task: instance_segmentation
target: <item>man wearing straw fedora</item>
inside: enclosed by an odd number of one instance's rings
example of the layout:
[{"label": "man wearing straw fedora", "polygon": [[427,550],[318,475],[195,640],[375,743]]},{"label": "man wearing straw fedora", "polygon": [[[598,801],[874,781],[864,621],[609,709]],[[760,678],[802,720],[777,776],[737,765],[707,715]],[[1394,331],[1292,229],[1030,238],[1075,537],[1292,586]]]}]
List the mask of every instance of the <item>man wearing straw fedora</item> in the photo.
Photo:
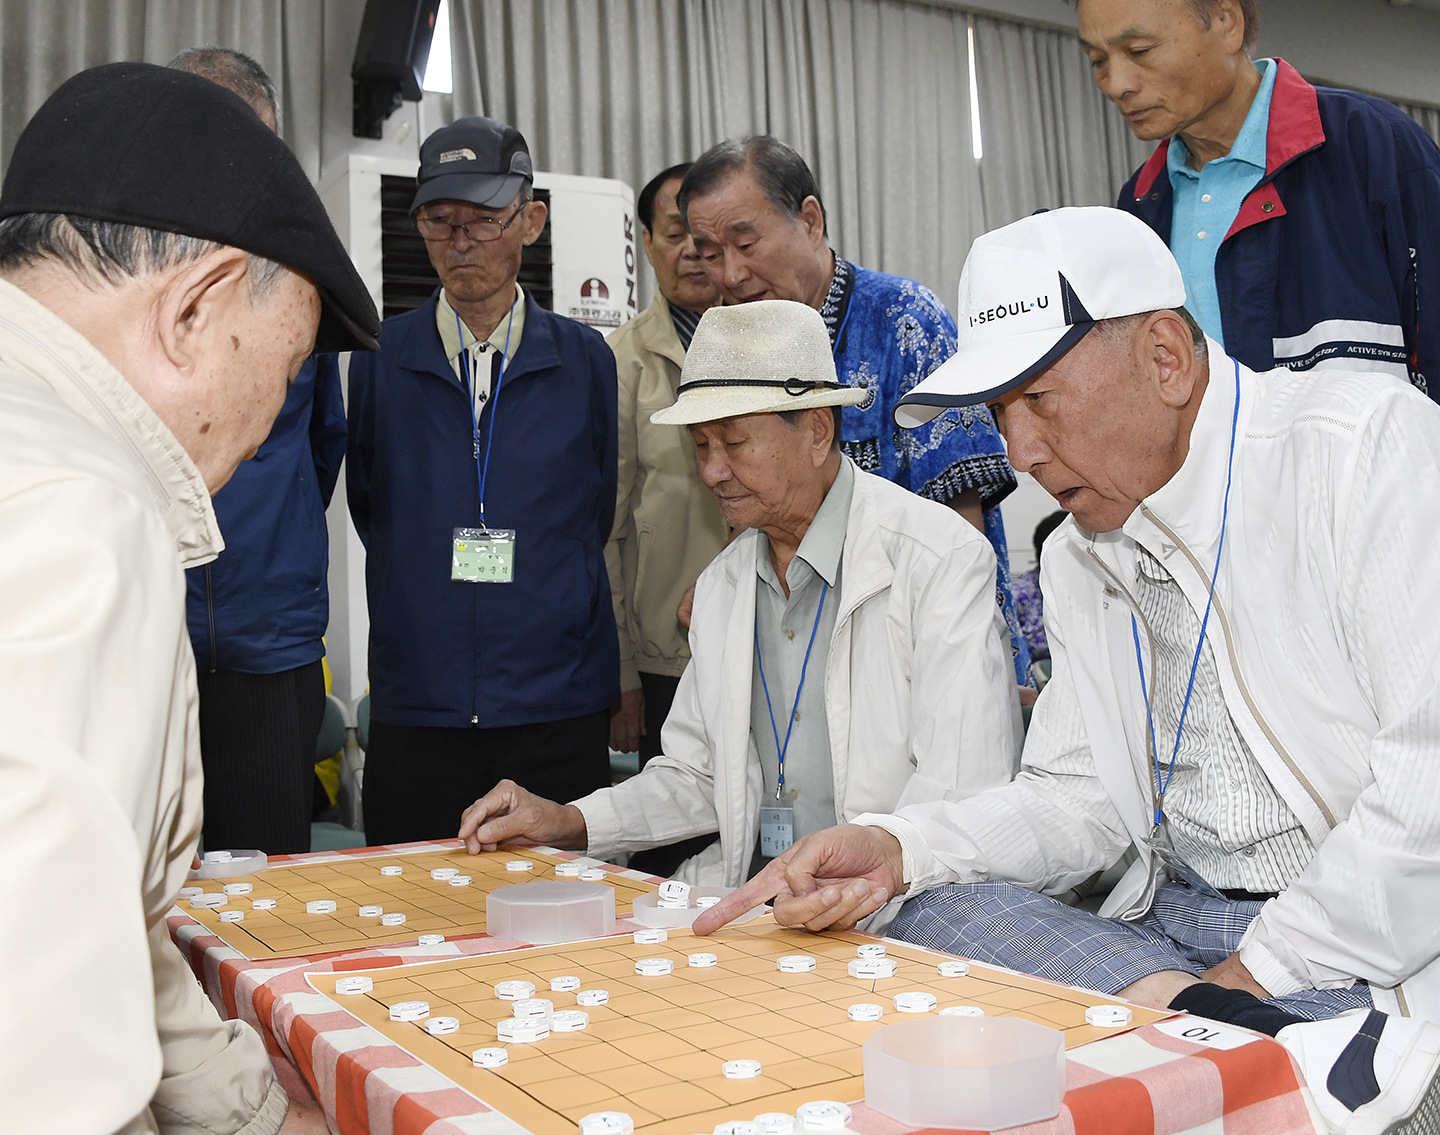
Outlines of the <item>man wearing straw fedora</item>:
[{"label": "man wearing straw fedora", "polygon": [[652,422],[688,426],[697,446],[700,472],[738,536],[699,578],[690,633],[692,655],[661,736],[663,753],[627,782],[561,806],[504,782],[465,812],[460,831],[472,853],[518,837],[606,858],[716,832],[717,841],[682,865],[676,876],[697,883],[737,886],[797,838],[868,811],[924,801],[957,800],[1012,778],[1020,737],[1019,714],[1004,622],[993,599],[995,556],[984,537],[955,513],[858,469],[836,444],[839,408],[862,399],[866,392],[838,384],[824,320],[806,304],[777,300],[706,311],[694,335],[675,405],[652,414]]}]

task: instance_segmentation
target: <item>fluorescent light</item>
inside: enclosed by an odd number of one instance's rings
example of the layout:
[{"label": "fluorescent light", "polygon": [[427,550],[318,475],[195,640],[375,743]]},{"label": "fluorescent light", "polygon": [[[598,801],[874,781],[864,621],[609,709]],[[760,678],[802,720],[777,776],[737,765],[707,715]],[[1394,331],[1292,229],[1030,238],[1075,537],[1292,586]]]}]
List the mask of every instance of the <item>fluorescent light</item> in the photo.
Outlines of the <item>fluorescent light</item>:
[{"label": "fluorescent light", "polygon": [[450,23],[447,0],[441,0],[437,15],[423,82],[423,90],[438,93],[453,93]]},{"label": "fluorescent light", "polygon": [[968,43],[970,119],[973,155],[978,162],[983,156],[983,149],[977,73],[975,31],[972,21],[967,26]]}]

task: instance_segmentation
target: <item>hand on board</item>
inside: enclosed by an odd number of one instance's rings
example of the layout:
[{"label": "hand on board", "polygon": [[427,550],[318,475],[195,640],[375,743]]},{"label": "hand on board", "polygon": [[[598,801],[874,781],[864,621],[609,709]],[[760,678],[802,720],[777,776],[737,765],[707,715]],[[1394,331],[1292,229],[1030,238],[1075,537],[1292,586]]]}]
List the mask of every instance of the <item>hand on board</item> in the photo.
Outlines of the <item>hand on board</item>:
[{"label": "hand on board", "polygon": [[546,845],[559,848],[584,849],[588,843],[584,815],[572,805],[562,805],[533,794],[510,780],[502,780],[496,787],[464,811],[458,835],[464,841],[470,854],[494,850],[502,842],[525,846]]}]

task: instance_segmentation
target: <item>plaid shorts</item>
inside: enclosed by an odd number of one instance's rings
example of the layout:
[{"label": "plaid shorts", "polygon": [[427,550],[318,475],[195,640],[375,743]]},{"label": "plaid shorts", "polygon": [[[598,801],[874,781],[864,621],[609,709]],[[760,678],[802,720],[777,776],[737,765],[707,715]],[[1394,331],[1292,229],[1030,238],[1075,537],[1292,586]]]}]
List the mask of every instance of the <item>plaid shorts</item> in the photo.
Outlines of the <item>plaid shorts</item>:
[{"label": "plaid shorts", "polygon": [[[1105,918],[1001,881],[938,887],[906,902],[889,932],[892,937],[990,964],[1113,995],[1152,972],[1183,971],[1198,975],[1232,955],[1263,903],[1209,898],[1173,881],[1160,887],[1150,910],[1136,922]],[[1305,990],[1271,999],[1270,1003],[1309,1020],[1327,1019],[1352,1008],[1373,1006],[1368,985],[1360,981],[1348,989]]]}]

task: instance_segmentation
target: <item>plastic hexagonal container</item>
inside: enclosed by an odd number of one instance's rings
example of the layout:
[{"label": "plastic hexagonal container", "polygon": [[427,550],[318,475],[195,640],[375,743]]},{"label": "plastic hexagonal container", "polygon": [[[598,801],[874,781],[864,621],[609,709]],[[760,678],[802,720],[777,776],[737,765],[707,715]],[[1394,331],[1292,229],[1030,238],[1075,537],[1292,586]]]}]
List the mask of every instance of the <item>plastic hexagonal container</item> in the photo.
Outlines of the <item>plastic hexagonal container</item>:
[{"label": "plastic hexagonal container", "polygon": [[863,1052],[866,1105],[908,1126],[992,1131],[1050,1119],[1059,1113],[1065,1087],[1065,1044],[1060,1031],[1015,1018],[940,1016],[879,1027],[865,1043]]},{"label": "plastic hexagonal container", "polygon": [[486,901],[486,930],[493,936],[537,945],[559,944],[599,937],[613,933],[615,920],[615,889],[607,884],[570,881],[536,881],[499,887],[489,894]]}]

